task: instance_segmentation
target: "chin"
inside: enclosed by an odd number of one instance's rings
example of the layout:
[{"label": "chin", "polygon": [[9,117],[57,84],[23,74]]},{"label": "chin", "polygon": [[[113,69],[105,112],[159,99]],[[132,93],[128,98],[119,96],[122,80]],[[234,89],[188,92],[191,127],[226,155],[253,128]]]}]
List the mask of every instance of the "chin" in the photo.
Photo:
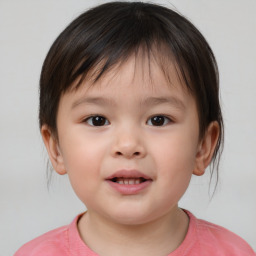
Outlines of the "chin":
[{"label": "chin", "polygon": [[150,214],[141,210],[129,209],[125,210],[122,210],[111,214],[111,220],[118,224],[134,226],[132,225],[142,225],[154,220],[154,216],[152,216],[152,213]]}]

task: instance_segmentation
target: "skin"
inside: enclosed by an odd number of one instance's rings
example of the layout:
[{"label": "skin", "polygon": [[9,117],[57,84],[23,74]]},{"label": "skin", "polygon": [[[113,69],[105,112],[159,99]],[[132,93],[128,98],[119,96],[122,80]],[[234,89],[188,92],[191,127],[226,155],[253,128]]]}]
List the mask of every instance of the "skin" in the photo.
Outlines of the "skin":
[{"label": "skin", "polygon": [[[210,162],[217,141],[219,130],[217,122],[211,122],[203,138],[199,138],[199,122],[196,104],[194,97],[186,91],[185,87],[178,78],[174,67],[171,67],[171,84],[167,81],[156,63],[151,60],[150,69],[143,65],[143,59],[136,59],[132,56],[128,61],[117,68],[106,73],[101,79],[91,86],[90,81],[86,81],[78,90],[72,90],[66,93],[61,97],[57,116],[57,123],[58,141],[47,125],[43,125],[41,132],[54,169],[60,174],[68,174],[72,187],[77,195],[87,208],[87,213],[83,215],[78,224],[78,228],[82,239],[92,250],[101,255],[166,255],[175,250],[183,241],[187,231],[189,223],[188,217],[178,206],[178,202],[188,187],[192,175],[202,175]],[[125,195],[113,189],[105,179],[120,169],[136,169],[150,177],[152,181],[147,188],[134,195]],[[104,116],[102,126],[93,126],[91,115]],[[159,115],[164,116],[163,121],[160,126],[156,126],[152,118]]]}]

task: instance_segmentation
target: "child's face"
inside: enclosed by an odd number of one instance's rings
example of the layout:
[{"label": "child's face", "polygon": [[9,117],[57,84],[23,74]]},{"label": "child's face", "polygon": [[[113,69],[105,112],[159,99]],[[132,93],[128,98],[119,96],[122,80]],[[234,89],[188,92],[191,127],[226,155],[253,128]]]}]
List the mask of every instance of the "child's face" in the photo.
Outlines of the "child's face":
[{"label": "child's face", "polygon": [[[109,72],[90,88],[85,84],[76,91],[68,92],[61,97],[57,118],[58,144],[45,128],[41,130],[55,170],[61,174],[67,173],[74,190],[91,214],[96,213],[118,223],[135,224],[148,222],[175,211],[179,200],[187,188],[192,174],[202,174],[203,170],[200,167],[202,143],[199,139],[199,123],[195,100],[184,88],[179,80],[173,67],[171,78],[171,85],[166,81],[162,72],[156,64],[151,63],[151,75],[149,76],[148,66],[136,63],[133,58],[116,70]],[[144,181],[138,177],[144,177]]]}]

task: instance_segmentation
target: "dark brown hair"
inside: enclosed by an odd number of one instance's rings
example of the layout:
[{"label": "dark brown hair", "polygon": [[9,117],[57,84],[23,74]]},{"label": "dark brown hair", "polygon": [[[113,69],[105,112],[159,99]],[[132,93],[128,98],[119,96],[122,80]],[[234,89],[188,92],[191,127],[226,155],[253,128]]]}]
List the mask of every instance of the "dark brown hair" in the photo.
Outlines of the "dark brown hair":
[{"label": "dark brown hair", "polygon": [[[223,141],[223,122],[219,100],[219,86],[218,69],[214,55],[206,40],[194,25],[181,15],[174,11],[165,7],[150,3],[134,2],[110,2],[91,9],[79,16],[60,34],[51,47],[42,67],[40,82],[40,102],[39,117],[40,127],[45,123],[57,135],[56,119],[60,97],[74,86],[78,88],[83,80],[92,76],[95,81],[117,64],[122,63],[139,50],[143,50],[149,60],[151,55],[158,55],[159,64],[167,78],[170,63],[174,63],[178,74],[196,100],[199,118],[200,135],[203,136],[210,122],[217,121],[220,127],[220,135],[213,156],[212,165],[218,164]],[[169,65],[165,62],[166,58],[170,60]]]}]

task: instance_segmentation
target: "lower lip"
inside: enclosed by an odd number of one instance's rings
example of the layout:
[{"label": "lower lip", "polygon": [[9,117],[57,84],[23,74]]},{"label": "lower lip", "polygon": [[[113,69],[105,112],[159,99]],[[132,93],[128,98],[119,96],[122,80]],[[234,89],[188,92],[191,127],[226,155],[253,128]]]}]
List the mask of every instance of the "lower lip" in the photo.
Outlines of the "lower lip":
[{"label": "lower lip", "polygon": [[148,187],[149,187],[152,181],[150,180],[145,181],[139,184],[120,184],[116,182],[112,182],[111,180],[107,180],[107,181],[111,187],[120,193],[124,195],[132,195],[137,194],[141,192]]}]

